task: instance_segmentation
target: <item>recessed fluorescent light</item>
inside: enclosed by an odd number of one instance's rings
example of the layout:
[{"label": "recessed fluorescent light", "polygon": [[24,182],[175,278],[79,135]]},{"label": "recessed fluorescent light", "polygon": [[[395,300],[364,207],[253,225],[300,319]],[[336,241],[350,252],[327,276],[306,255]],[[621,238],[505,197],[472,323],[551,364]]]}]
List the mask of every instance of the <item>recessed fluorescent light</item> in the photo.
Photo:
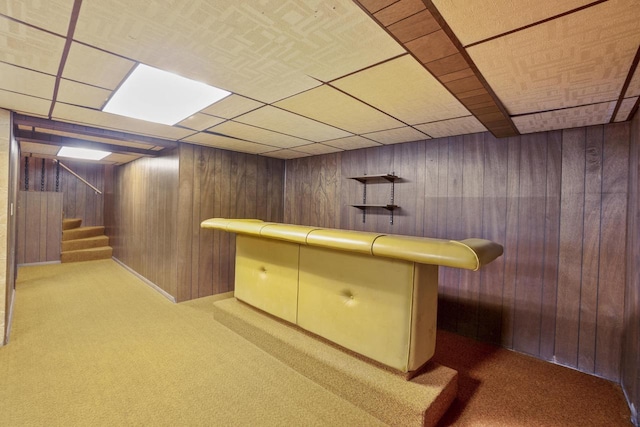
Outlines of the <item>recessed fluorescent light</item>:
[{"label": "recessed fluorescent light", "polygon": [[77,159],[90,160],[100,160],[111,154],[111,152],[108,152],[90,149],[63,146],[58,152],[57,155],[61,157],[73,158]]},{"label": "recessed fluorescent light", "polygon": [[103,111],[133,118],[169,125],[174,125],[206,107],[228,96],[230,92],[199,82],[142,64],[139,64],[110,99],[103,109]]}]

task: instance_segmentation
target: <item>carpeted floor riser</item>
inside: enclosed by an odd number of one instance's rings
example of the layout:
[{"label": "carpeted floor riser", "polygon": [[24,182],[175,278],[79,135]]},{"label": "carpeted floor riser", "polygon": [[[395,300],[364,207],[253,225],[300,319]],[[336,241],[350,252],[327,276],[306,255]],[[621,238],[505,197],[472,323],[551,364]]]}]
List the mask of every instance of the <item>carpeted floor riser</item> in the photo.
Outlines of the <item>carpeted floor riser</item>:
[{"label": "carpeted floor riser", "polygon": [[454,400],[457,392],[456,372],[443,366],[432,364],[422,373],[411,381],[406,381],[403,375],[379,368],[325,344],[290,326],[268,316],[234,299],[214,303],[214,315],[215,319],[260,348],[331,392],[370,413],[388,425],[409,426],[434,426]]}]

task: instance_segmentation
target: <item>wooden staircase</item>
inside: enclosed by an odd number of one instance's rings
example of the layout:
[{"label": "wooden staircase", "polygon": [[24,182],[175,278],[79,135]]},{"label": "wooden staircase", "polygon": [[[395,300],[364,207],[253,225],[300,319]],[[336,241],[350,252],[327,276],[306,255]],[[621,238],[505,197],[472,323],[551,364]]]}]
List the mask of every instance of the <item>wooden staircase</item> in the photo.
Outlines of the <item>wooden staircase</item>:
[{"label": "wooden staircase", "polygon": [[113,249],[109,245],[109,239],[104,233],[104,226],[97,226],[81,227],[82,219],[63,219],[62,230],[62,240],[61,263],[96,260],[101,259],[108,259],[112,257]]}]

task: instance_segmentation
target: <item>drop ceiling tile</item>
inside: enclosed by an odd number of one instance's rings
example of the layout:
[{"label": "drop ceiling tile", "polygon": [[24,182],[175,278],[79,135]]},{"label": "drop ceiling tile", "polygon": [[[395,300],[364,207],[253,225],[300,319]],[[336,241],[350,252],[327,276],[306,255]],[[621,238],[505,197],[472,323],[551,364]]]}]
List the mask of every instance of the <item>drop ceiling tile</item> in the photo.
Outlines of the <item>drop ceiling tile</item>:
[{"label": "drop ceiling tile", "polygon": [[52,99],[55,83],[55,77],[50,75],[37,72],[0,62],[0,89],[11,91],[31,96],[48,99]]},{"label": "drop ceiling tile", "polygon": [[86,108],[71,105],[58,102],[55,106],[53,111],[52,118],[68,122],[88,125],[100,127],[107,129],[114,129],[144,135],[152,136],[172,140],[177,140],[185,137],[193,133],[193,131],[155,123],[148,122]]},{"label": "drop ceiling tile", "polygon": [[323,142],[323,144],[328,145],[332,147],[339,148],[343,150],[352,150],[382,145],[382,144],[360,136],[352,136],[350,137],[342,138]]},{"label": "drop ceiling tile", "polygon": [[258,154],[278,150],[278,148],[255,143],[238,139],[231,138],[223,136],[201,132],[183,139],[184,142],[192,143],[202,145],[223,149],[254,154]]},{"label": "drop ceiling tile", "polygon": [[50,101],[17,93],[0,90],[0,105],[2,108],[14,111],[31,115],[43,116],[47,116],[51,105]]},{"label": "drop ceiling tile", "polygon": [[343,151],[342,149],[337,148],[326,145],[322,143],[317,143],[308,145],[296,147],[296,151],[298,151],[313,155],[317,155],[328,154]]},{"label": "drop ceiling tile", "polygon": [[635,72],[629,85],[626,92],[625,97],[640,96],[640,64],[636,68]]},{"label": "drop ceiling tile", "polygon": [[19,23],[0,16],[0,62],[5,62],[36,71],[56,75],[58,70],[65,42],[64,38],[42,31],[35,29],[24,24]]},{"label": "drop ceiling tile", "polygon": [[407,55],[332,82],[332,85],[410,125],[441,120],[470,114],[461,103],[449,92],[420,64],[411,56]]},{"label": "drop ceiling tile", "polygon": [[20,150],[22,155],[29,154],[51,156],[55,156],[60,148],[59,146],[22,141],[20,144]]},{"label": "drop ceiling tile", "polygon": [[81,82],[107,89],[114,89],[118,86],[131,70],[135,64],[134,62],[103,51],[74,42],[72,42],[63,73],[64,78]]},{"label": "drop ceiling tile", "polygon": [[459,135],[472,133],[483,132],[487,130],[474,116],[468,116],[447,120],[423,124],[414,126],[434,138]]},{"label": "drop ceiling tile", "polygon": [[51,31],[63,36],[67,35],[69,24],[74,2],[74,0],[55,0],[39,1],[17,0],[6,1],[0,2],[0,13],[11,17],[19,21],[25,22],[34,26]]},{"label": "drop ceiling tile", "polygon": [[263,103],[235,94],[233,94],[202,110],[202,112],[208,114],[228,119],[232,119],[240,115],[264,106]]},{"label": "drop ceiling tile", "polygon": [[433,0],[433,3],[454,32],[462,44],[466,45],[489,38],[493,36],[517,29],[566,12],[593,2],[593,0],[538,0],[534,2],[523,2],[519,0]]},{"label": "drop ceiling tile", "polygon": [[638,99],[638,96],[630,98],[627,98],[623,100],[617,113],[614,121],[617,122],[625,121],[631,118],[629,116]]},{"label": "drop ceiling tile", "polygon": [[497,39],[468,48],[468,52],[482,74],[511,115],[517,115],[603,102],[617,99],[619,95],[640,41],[640,8],[635,0],[611,0],[589,8]]},{"label": "drop ceiling tile", "polygon": [[304,157],[308,157],[309,155],[308,153],[304,153],[299,151],[287,149],[282,149],[284,150],[279,150],[266,153],[263,155],[270,157],[282,159],[292,159]]},{"label": "drop ceiling tile", "polygon": [[417,130],[411,127],[405,127],[387,130],[373,133],[363,134],[363,136],[383,144],[392,144],[415,141],[430,139],[428,136]]},{"label": "drop ceiling tile", "polygon": [[327,85],[319,87],[292,97],[274,104],[276,106],[301,115],[355,134],[365,133],[401,127],[403,123]]},{"label": "drop ceiling tile", "polygon": [[326,140],[349,136],[351,134],[344,131],[333,127],[292,113],[281,109],[270,106],[266,106],[238,117],[234,120],[239,122],[294,136],[316,142],[321,142]]},{"label": "drop ceiling tile", "polygon": [[156,3],[122,0],[83,2],[74,37],[78,40],[141,62],[268,103],[274,102],[318,85],[317,79],[327,81],[403,53],[404,49],[385,32],[353,2],[314,2],[288,1],[272,3],[257,2],[250,0],[215,2],[204,0],[191,1],[178,7],[158,7]]},{"label": "drop ceiling tile", "polygon": [[287,135],[256,127],[233,121],[228,121],[210,129],[210,131],[245,140],[268,145],[281,148],[290,148],[309,144],[309,141]]},{"label": "drop ceiling tile", "polygon": [[106,101],[110,95],[111,91],[80,83],[64,79],[61,79],[57,98],[57,101],[70,104],[96,109],[100,109]]},{"label": "drop ceiling tile", "polygon": [[608,123],[615,107],[616,101],[576,107],[566,109],[533,114],[515,117],[512,118],[513,122],[521,133],[528,133],[561,129],[594,125]]},{"label": "drop ceiling tile", "polygon": [[225,121],[225,119],[201,113],[197,113],[180,122],[178,125],[194,130],[201,131],[208,129]]}]

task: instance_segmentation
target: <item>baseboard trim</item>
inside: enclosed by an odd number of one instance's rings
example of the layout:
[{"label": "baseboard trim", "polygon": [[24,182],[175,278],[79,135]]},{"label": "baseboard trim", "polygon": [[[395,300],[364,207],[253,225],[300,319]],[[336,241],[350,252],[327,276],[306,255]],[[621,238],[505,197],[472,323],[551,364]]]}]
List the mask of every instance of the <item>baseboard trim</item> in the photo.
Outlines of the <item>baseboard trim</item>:
[{"label": "baseboard trim", "polygon": [[113,260],[128,271],[137,277],[153,289],[174,303],[177,303],[176,298],[171,295],[167,292],[151,281],[137,272],[115,257],[112,257]]},{"label": "baseboard trim", "polygon": [[14,288],[14,292],[11,293],[11,301],[9,305],[8,322],[7,320],[5,335],[4,340],[4,344],[2,345],[5,345],[9,344],[11,330],[13,317],[14,308],[15,300],[15,290]]},{"label": "baseboard trim", "polygon": [[60,259],[55,261],[37,262],[33,263],[29,263],[17,264],[18,267],[22,267],[37,266],[44,265],[59,264],[61,263]]}]

